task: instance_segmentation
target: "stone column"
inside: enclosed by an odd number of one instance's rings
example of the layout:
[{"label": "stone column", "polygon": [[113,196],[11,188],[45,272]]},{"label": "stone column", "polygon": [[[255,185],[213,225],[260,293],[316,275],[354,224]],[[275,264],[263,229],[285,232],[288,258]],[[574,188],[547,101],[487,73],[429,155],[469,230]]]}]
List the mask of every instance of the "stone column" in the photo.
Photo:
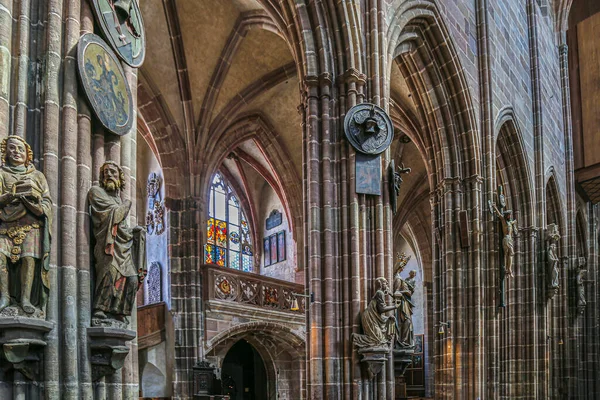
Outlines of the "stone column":
[{"label": "stone column", "polygon": [[[77,0],[0,0],[0,139],[11,133],[26,137],[33,147],[36,163],[47,178],[54,205],[55,220],[53,224],[50,278],[51,292],[47,309],[47,320],[57,322],[47,336],[40,379],[44,381],[43,390],[45,399],[92,399],[93,394],[87,329],[90,325],[91,283],[93,279],[90,269],[89,219],[86,194],[93,180],[97,181],[99,167],[108,158],[125,164],[130,190],[125,196],[135,201],[136,126],[123,139],[123,146],[114,135],[105,133],[90,112],[85,95],[79,91],[76,50],[80,34],[94,31],[94,21],[89,2]],[[135,341],[132,345],[132,354],[125,367],[124,391],[119,374],[106,392],[101,383],[96,386],[95,398],[132,398],[137,396],[137,351]],[[128,68],[128,81],[136,94],[136,72]],[[135,331],[135,316],[131,325]]]}]

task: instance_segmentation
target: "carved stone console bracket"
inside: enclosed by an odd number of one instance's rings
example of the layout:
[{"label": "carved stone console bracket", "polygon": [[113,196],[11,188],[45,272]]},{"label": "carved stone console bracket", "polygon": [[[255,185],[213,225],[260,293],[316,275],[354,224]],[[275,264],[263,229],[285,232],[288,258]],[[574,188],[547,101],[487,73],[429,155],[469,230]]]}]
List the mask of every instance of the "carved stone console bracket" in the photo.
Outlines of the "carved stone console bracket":
[{"label": "carved stone console bracket", "polygon": [[415,351],[414,347],[410,348],[406,348],[402,349],[395,348],[393,352],[394,368],[395,385],[396,399],[403,399],[407,398],[407,385],[406,380],[404,375],[407,369],[412,363],[412,357]]},{"label": "carved stone console bracket", "polygon": [[412,361],[412,356],[415,352],[414,348],[398,349],[394,349],[393,353],[394,357],[394,364],[395,376],[403,376],[407,368],[411,365]]},{"label": "carved stone console bracket", "polygon": [[45,338],[47,333],[53,329],[54,324],[48,321],[31,318],[17,317],[4,317],[0,319],[0,364],[6,370],[15,369],[28,379],[34,381],[38,381],[42,380],[40,375],[41,369],[40,363],[46,343]]},{"label": "carved stone console bracket", "polygon": [[360,361],[366,364],[370,377],[372,378],[379,374],[387,361],[390,353],[390,349],[389,346],[380,346],[376,347],[369,347],[358,349],[358,353],[362,356]]},{"label": "carved stone console bracket", "polygon": [[107,375],[111,375],[123,367],[125,359],[129,352],[129,347],[125,344],[136,337],[136,331],[117,328],[101,327],[91,327],[86,330],[90,339],[90,343],[92,370],[92,380],[96,381]]}]

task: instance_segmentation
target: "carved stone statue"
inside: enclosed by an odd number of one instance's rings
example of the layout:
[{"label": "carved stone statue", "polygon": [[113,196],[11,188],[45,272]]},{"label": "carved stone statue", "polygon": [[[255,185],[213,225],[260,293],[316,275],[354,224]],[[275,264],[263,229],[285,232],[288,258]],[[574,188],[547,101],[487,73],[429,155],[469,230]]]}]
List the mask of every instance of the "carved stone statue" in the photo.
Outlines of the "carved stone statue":
[{"label": "carved stone statue", "polygon": [[407,167],[405,168],[403,163],[400,164],[402,165],[398,167],[398,171],[394,173],[394,181],[395,193],[397,197],[399,194],[401,185],[403,181],[401,177],[401,174],[407,174],[411,172],[411,168]]},{"label": "carved stone statue", "polygon": [[359,348],[372,348],[389,346],[393,339],[394,335],[394,327],[395,317],[386,315],[390,311],[395,310],[395,305],[387,305],[385,296],[389,296],[389,288],[387,280],[381,276],[377,280],[378,289],[361,316],[362,327],[364,334],[352,334],[354,344]]},{"label": "carved stone statue", "polygon": [[115,320],[127,324],[133,306],[135,302],[136,293],[146,273],[145,256],[145,229],[139,225],[131,229],[126,222],[132,203],[128,200],[122,201],[120,197],[120,192],[124,187],[125,182],[122,170],[115,162],[108,161],[100,169],[100,186],[93,187],[89,190],[88,197],[90,205],[93,231],[95,239],[94,254],[96,275],[92,325],[120,325]]},{"label": "carved stone statue", "polygon": [[514,242],[513,235],[516,235],[517,231],[517,224],[516,220],[512,218],[512,211],[508,210],[500,212],[495,204],[491,203],[491,210],[497,215],[501,222],[503,231],[503,243],[505,267],[506,275],[509,277],[514,277],[512,267],[514,256]]},{"label": "carved stone statue", "polygon": [[547,245],[547,255],[548,271],[549,281],[548,286],[550,299],[557,293],[560,286],[559,277],[559,258],[557,248],[557,244],[560,239],[560,236],[557,224],[551,224],[548,226],[549,234]]},{"label": "carved stone statue", "polygon": [[416,271],[410,271],[409,277],[406,281],[400,276],[406,264],[410,258],[403,255],[405,259],[398,262],[395,269],[394,290],[393,296],[396,304],[396,342],[399,347],[410,347],[414,346],[414,334],[412,317],[413,313],[414,305],[411,298],[415,288],[415,281]]},{"label": "carved stone statue", "polygon": [[579,257],[578,264],[576,279],[577,291],[577,305],[579,313],[582,315],[584,314],[586,305],[587,304],[585,296],[585,283],[589,280],[586,280],[587,272],[586,266],[586,262],[587,262],[585,257]]},{"label": "carved stone statue", "polygon": [[52,219],[52,201],[45,176],[33,166],[33,154],[29,145],[20,136],[9,136],[0,143],[3,164],[0,170],[0,311],[9,306],[12,300],[18,307],[10,307],[4,312],[13,315],[22,315],[21,310],[28,316],[44,319],[49,289],[48,273],[49,269],[50,235]]}]

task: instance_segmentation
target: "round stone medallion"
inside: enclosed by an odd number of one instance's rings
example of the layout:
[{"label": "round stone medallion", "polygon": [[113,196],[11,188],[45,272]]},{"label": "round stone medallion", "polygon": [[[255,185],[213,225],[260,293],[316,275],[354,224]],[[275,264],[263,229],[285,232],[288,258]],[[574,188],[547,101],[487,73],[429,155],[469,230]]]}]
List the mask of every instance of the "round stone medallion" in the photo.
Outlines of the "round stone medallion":
[{"label": "round stone medallion", "polygon": [[354,148],[361,153],[374,155],[379,154],[389,147],[392,141],[394,133],[393,126],[391,120],[385,111],[376,105],[368,103],[361,103],[351,108],[346,115],[344,123],[344,128],[346,137]]},{"label": "round stone medallion", "polygon": [[91,0],[96,18],[101,29],[101,33],[121,59],[133,68],[137,68],[141,66],[144,60],[145,54],[145,37],[144,26],[140,9],[136,0]]},{"label": "round stone medallion", "polygon": [[133,103],[130,89],[123,70],[118,59],[106,43],[97,35],[89,33],[81,37],[78,46],[78,68],[81,82],[90,104],[95,114],[105,128],[118,135],[125,135],[131,128],[133,120]]}]

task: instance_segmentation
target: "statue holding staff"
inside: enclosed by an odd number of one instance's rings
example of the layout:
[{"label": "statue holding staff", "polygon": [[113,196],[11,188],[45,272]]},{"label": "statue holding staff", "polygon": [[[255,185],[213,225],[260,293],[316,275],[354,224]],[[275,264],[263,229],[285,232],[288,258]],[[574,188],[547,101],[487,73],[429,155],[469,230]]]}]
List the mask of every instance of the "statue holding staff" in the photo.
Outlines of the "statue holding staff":
[{"label": "statue holding staff", "polygon": [[100,186],[94,186],[88,192],[91,214],[93,231],[95,239],[94,253],[96,277],[92,325],[112,324],[111,320],[116,320],[126,324],[134,306],[137,291],[146,274],[145,249],[145,229],[139,225],[131,229],[126,222],[132,203],[128,200],[121,201],[120,194],[125,184],[123,172],[116,163],[109,161],[100,168]]}]

